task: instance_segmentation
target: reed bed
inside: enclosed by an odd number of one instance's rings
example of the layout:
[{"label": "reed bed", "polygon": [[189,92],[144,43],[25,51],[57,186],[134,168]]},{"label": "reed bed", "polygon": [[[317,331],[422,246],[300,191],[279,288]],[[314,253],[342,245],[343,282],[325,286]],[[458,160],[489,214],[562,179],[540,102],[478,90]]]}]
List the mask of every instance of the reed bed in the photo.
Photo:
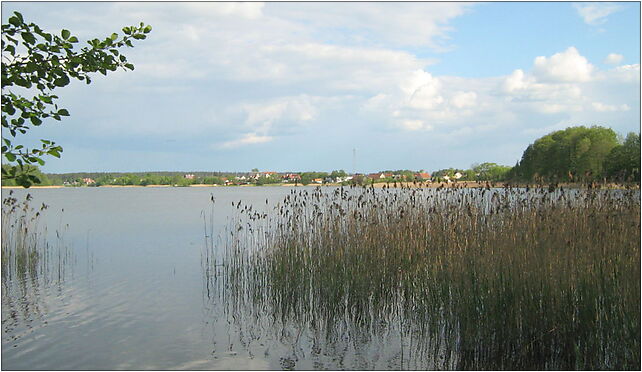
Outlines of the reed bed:
[{"label": "reed bed", "polygon": [[55,241],[49,238],[47,226],[41,225],[41,219],[48,207],[44,202],[38,207],[32,207],[33,201],[32,196],[28,193],[21,201],[10,191],[8,196],[2,199],[1,246],[1,269],[3,317],[3,328],[6,332],[13,327],[20,324],[20,318],[28,320],[41,315],[42,301],[42,291],[52,285],[57,285],[66,279],[72,266],[74,256],[70,248],[64,241],[66,227],[57,229]]},{"label": "reed bed", "polygon": [[266,214],[238,202],[233,220],[217,245],[211,244],[207,254],[208,280],[214,281],[229,312],[235,320],[264,319],[252,332],[273,331],[312,335],[312,351],[322,343],[329,351],[335,339],[347,336],[355,350],[378,339],[382,347],[391,347],[384,339],[395,339],[401,354],[395,367],[414,369],[455,369],[640,370],[640,190],[567,190],[555,187],[543,188],[466,189],[372,188],[347,188],[294,190]]}]

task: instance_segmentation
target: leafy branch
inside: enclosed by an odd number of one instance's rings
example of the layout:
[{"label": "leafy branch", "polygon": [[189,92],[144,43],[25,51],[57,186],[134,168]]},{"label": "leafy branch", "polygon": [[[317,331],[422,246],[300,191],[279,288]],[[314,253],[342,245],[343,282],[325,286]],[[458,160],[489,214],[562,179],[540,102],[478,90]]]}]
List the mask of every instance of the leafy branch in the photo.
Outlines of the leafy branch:
[{"label": "leafy branch", "polygon": [[47,33],[34,23],[27,23],[19,12],[14,12],[6,24],[2,24],[2,99],[2,155],[12,166],[2,168],[2,179],[15,179],[18,184],[27,187],[38,182],[37,177],[26,175],[34,164],[44,165],[43,157],[47,154],[59,158],[63,148],[50,140],[41,140],[42,146],[30,149],[15,143],[18,136],[26,134],[31,127],[40,126],[45,119],[52,118],[59,121],[70,113],[67,109],[59,108],[55,101],[60,97],[52,93],[54,89],[67,86],[73,78],[91,84],[90,74],[98,72],[104,75],[119,69],[134,70],[134,67],[118,49],[125,47],[133,47],[133,40],[143,40],[153,28],[141,22],[138,26],[123,27],[123,37],[114,33],[102,40],[94,39],[87,41],[88,46],[77,49],[78,38],[65,29],[61,30],[59,35]]}]

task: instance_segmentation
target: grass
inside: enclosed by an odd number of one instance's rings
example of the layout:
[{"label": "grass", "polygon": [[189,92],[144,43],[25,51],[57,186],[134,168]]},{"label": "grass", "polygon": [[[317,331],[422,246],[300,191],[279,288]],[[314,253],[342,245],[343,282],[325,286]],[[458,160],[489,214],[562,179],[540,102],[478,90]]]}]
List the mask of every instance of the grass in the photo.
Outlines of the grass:
[{"label": "grass", "polygon": [[347,331],[355,340],[364,335],[372,337],[399,332],[400,368],[439,369],[595,369],[640,370],[640,195],[638,190],[570,190],[551,188],[490,189],[340,188],[333,190],[294,190],[269,214],[258,213],[247,206],[236,205],[238,213],[222,240],[223,255],[210,275],[218,280],[232,316],[268,317],[275,330],[291,325],[329,339]]}]

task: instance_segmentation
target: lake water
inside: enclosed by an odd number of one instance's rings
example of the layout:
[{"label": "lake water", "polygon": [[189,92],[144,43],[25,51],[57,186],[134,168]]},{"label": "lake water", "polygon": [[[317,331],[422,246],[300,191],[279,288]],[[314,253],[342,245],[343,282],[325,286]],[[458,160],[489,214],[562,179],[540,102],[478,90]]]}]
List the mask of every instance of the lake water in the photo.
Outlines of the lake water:
[{"label": "lake water", "polygon": [[[253,349],[244,348],[233,325],[205,294],[201,256],[204,245],[203,213],[211,210],[211,197],[215,196],[214,230],[224,227],[233,208],[231,204],[240,200],[265,208],[265,199],[275,202],[291,191],[289,187],[243,188],[75,188],[14,190],[13,195],[21,201],[28,192],[34,197],[31,205],[38,206],[43,202],[49,205],[40,222],[41,229],[46,226],[52,245],[68,247],[72,257],[65,262],[66,270],[61,278],[31,286],[16,279],[2,290],[2,369],[70,369],[281,369],[281,358],[289,355],[285,346],[267,341]],[[3,199],[10,193],[7,189],[2,189]]]},{"label": "lake water", "polygon": [[[260,214],[273,209],[292,191],[292,187],[220,187],[150,188],[77,188],[13,190],[11,195],[21,201],[28,194],[33,195],[32,206],[49,205],[39,220],[38,230],[43,232],[51,254],[46,267],[34,274],[7,276],[7,269],[2,272],[2,369],[7,370],[96,370],[235,369],[246,370],[269,369],[435,369],[435,364],[416,352],[425,340],[404,329],[394,316],[378,318],[365,329],[356,329],[346,320],[320,329],[287,321],[280,323],[270,316],[268,307],[246,311],[247,304],[237,304],[232,297],[226,297],[204,264],[204,258],[220,255],[221,245],[216,236],[228,236],[232,216],[237,216],[239,201]],[[488,201],[501,190],[490,191],[460,191]],[[296,187],[297,191],[313,191],[314,187]],[[8,197],[11,191],[2,189],[2,198]],[[441,351],[434,350],[431,354],[441,358]],[[449,364],[438,364],[442,368],[453,369]],[[332,192],[336,189],[327,187],[322,192]]]},{"label": "lake water", "polygon": [[[224,311],[224,301],[212,295],[202,264],[203,253],[207,244],[205,236],[213,227],[215,238],[223,231],[240,200],[260,211],[266,211],[291,192],[291,187],[194,187],[190,188],[77,188],[13,190],[12,196],[21,201],[29,192],[33,197],[32,206],[49,205],[39,219],[39,231],[45,231],[50,250],[57,253],[57,260],[38,278],[27,276],[3,280],[2,305],[2,368],[13,370],[209,369],[344,369],[399,368],[403,361],[399,339],[390,346],[396,335],[389,335],[384,339],[356,343],[341,337],[321,345],[316,344],[315,336],[283,328],[275,333],[268,325],[247,328],[234,315]],[[11,191],[2,189],[3,200]],[[298,187],[297,190],[312,190],[312,187]]]}]

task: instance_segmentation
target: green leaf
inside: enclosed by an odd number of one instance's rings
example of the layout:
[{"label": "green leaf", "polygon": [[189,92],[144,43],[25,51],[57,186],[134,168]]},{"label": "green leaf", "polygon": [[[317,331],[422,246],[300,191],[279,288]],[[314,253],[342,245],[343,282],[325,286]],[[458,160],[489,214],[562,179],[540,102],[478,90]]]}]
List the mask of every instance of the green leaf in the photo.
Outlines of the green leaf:
[{"label": "green leaf", "polygon": [[36,160],[41,166],[45,165],[45,161],[44,160],[40,158],[36,158]]},{"label": "green leaf", "polygon": [[22,32],[21,35],[24,41],[29,44],[33,44],[37,41],[36,40],[33,34],[29,32]]},{"label": "green leaf", "polygon": [[67,109],[61,109],[59,110],[58,110],[57,114],[61,116],[69,116],[69,113]]},{"label": "green leaf", "polygon": [[110,36],[111,40],[116,40],[118,38],[118,34],[116,33],[112,33],[111,38]]},{"label": "green leaf", "polygon": [[144,33],[148,33],[152,31],[152,27],[151,25],[147,25],[143,30]]},{"label": "green leaf", "polygon": [[10,162],[12,162],[16,160],[16,156],[12,153],[6,153],[4,154],[6,159]]},{"label": "green leaf", "polygon": [[126,63],[124,66],[129,69],[132,70],[134,70],[134,65],[130,63]]},{"label": "green leaf", "polygon": [[78,42],[78,38],[76,36],[72,36],[67,40],[71,43],[76,43]]},{"label": "green leaf", "polygon": [[70,81],[68,76],[67,75],[63,75],[58,78],[54,80],[54,84],[59,87],[63,87],[67,85]]},{"label": "green leaf", "polygon": [[9,23],[17,27],[22,23],[18,17],[14,16],[13,16],[9,18]]},{"label": "green leaf", "polygon": [[24,20],[22,14],[16,11],[14,12],[15,16],[19,18],[20,22],[24,22]]},{"label": "green leaf", "polygon": [[32,116],[30,119],[32,123],[32,124],[37,126],[41,124],[42,122],[42,120],[35,116]]},{"label": "green leaf", "polygon": [[15,47],[12,45],[8,45],[10,44],[6,45],[4,50],[8,52],[12,55],[15,55]]},{"label": "green leaf", "polygon": [[69,31],[65,29],[64,28],[61,32],[61,35],[64,40],[70,39],[69,38],[71,35],[70,31]]}]

